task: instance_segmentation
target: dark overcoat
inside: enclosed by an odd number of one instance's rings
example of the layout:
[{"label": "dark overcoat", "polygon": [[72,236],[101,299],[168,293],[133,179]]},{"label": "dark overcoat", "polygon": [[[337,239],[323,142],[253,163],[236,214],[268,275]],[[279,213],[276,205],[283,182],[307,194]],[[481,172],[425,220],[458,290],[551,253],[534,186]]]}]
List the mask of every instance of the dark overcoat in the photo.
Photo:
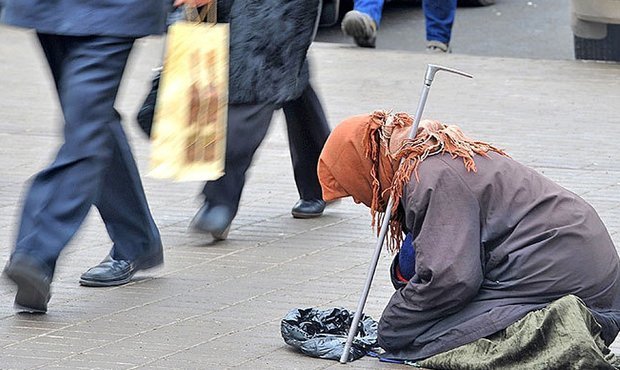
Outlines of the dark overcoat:
[{"label": "dark overcoat", "polygon": [[278,104],[298,98],[309,83],[309,74],[306,55],[313,38],[319,14],[319,0],[218,0],[218,21],[230,23],[230,89],[229,103],[273,103]]},{"label": "dark overcoat", "polygon": [[170,10],[171,0],[9,0],[5,0],[2,22],[16,26],[35,29],[41,33],[72,36],[89,36],[96,35],[100,36],[137,37],[160,33],[164,31],[166,13]]},{"label": "dark overcoat", "polygon": [[500,331],[525,316],[528,312],[539,309],[568,294],[576,295],[583,300],[601,326],[603,338],[608,346],[618,334],[620,323],[620,263],[617,251],[605,226],[593,208],[580,197],[556,184],[537,172],[509,158],[490,152],[490,158],[476,156],[477,173],[468,172],[460,159],[452,159],[448,154],[429,157],[419,166],[419,184],[413,177],[405,191],[402,201],[406,214],[406,227],[413,232],[416,255],[414,277],[407,283],[394,282],[398,289],[386,307],[379,324],[378,337],[380,345],[389,352],[387,357],[415,360],[428,357],[474,341]]}]

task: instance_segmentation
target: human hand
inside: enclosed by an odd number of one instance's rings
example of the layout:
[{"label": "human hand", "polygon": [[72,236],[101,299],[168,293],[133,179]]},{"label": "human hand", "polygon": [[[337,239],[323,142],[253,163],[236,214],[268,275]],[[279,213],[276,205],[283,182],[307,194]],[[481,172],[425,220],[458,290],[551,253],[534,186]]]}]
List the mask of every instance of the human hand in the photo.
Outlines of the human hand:
[{"label": "human hand", "polygon": [[195,7],[207,5],[214,1],[215,0],[175,0],[174,5],[176,7],[180,6],[184,4]]}]

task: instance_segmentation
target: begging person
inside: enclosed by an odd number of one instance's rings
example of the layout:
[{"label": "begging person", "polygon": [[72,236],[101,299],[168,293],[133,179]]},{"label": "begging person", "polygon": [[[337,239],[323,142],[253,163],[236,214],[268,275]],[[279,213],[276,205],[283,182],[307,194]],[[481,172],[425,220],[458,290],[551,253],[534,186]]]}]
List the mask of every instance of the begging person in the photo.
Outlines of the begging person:
[{"label": "begging person", "polygon": [[318,171],[324,199],[328,201],[349,196],[369,207],[376,228],[391,195],[395,200],[389,224],[388,249],[397,253],[391,267],[391,277],[396,290],[385,309],[379,323],[378,340],[386,358],[413,361],[425,368],[473,369],[513,368],[611,368],[615,358],[608,348],[618,334],[620,322],[620,260],[609,234],[596,212],[586,201],[532,169],[521,164],[493,145],[469,138],[456,126],[423,120],[414,139],[408,138],[413,119],[405,113],[378,112],[348,118],[333,130],[320,156]]}]

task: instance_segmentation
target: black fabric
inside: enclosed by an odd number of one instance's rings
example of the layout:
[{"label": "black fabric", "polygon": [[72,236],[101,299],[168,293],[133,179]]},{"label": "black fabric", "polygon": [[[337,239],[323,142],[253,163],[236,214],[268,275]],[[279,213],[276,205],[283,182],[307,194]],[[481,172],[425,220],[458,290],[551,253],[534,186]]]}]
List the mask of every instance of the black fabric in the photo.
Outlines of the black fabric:
[{"label": "black fabric", "polygon": [[[236,214],[246,177],[246,173],[250,166],[254,154],[262,142],[268,130],[273,112],[279,107],[268,103],[259,103],[255,104],[230,104],[228,112],[227,140],[226,151],[225,175],[217,180],[207,182],[202,190],[206,201],[212,204],[225,204]],[[308,84],[301,97],[285,104],[284,108],[289,136],[293,138],[289,144],[293,159],[296,183],[300,196],[306,199],[315,198],[321,198],[320,185],[315,176],[318,157],[329,132],[322,108],[310,84]],[[316,117],[323,117],[323,119],[314,121]]]},{"label": "black fabric", "polygon": [[309,83],[309,69],[306,60],[307,51],[312,41],[319,8],[319,0],[245,0],[241,1],[227,0],[219,0],[218,5],[218,22],[230,22],[230,59],[229,102],[234,104],[243,103],[266,103],[279,104],[298,98]]},{"label": "black fabric", "polygon": [[228,106],[227,141],[225,159],[225,175],[214,181],[207,181],[203,189],[205,201],[212,205],[226,205],[235,216],[238,209],[239,203],[246,178],[246,173],[250,166],[255,153],[265,137],[269,127],[273,114],[276,109],[275,105],[266,104],[232,104]]},{"label": "black fabric", "polygon": [[396,272],[397,267],[398,269],[399,263],[399,253],[397,253],[394,257],[392,263],[390,267],[390,278],[393,286],[396,290],[403,288],[407,285],[407,282],[404,282],[398,279]]},{"label": "black fabric", "polygon": [[300,198],[305,200],[322,199],[322,190],[318,179],[317,168],[318,159],[325,142],[330,133],[330,129],[320,101],[311,84],[308,84],[300,97],[284,104],[283,109],[286,120],[290,154],[293,166],[295,180]]},{"label": "black fabric", "polygon": [[155,73],[151,82],[151,88],[144,101],[136,117],[138,125],[148,138],[150,137],[152,128],[156,102],[159,85],[161,75],[161,71],[159,68]]},{"label": "black fabric", "polygon": [[[354,313],[342,308],[335,308],[323,310],[315,308],[307,308],[305,309],[293,309],[281,320],[281,334],[286,343],[296,348],[308,356],[336,360],[341,358],[354,315]],[[368,316],[362,315],[358,327],[358,331],[349,353],[348,361],[352,361],[360,358],[367,354],[369,350],[377,346],[377,322]]]}]

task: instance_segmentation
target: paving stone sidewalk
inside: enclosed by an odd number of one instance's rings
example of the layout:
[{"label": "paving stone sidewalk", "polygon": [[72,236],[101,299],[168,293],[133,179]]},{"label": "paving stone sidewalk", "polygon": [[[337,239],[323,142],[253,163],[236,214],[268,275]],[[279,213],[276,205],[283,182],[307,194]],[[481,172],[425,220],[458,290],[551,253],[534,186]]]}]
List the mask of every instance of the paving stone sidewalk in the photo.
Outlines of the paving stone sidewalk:
[{"label": "paving stone sidewalk", "polygon": [[[200,204],[198,183],[177,183],[144,177],[145,189],[164,241],[166,257],[165,267],[140,274],[134,283],[114,288],[83,288],[77,284],[80,273],[106,256],[111,244],[95,209],[60,260],[47,316],[15,315],[12,306],[14,287],[5,280],[0,280],[0,369],[52,368],[57,369],[226,369],[321,369],[330,368],[397,369],[406,367],[383,363],[368,357],[346,365],[306,357],[286,347],[279,334],[280,319],[293,307],[343,307],[355,309],[375,243],[367,209],[348,200],[329,207],[323,217],[310,220],[293,220],[289,210],[297,199],[290,162],[282,113],[278,113],[254,163],[229,239],[218,244],[187,232],[187,224]],[[332,125],[351,115],[381,109],[415,111],[427,63],[434,62],[475,74],[472,80],[445,74],[436,76],[424,116],[461,125],[466,132],[505,148],[514,158],[532,166],[591,202],[607,225],[616,245],[620,247],[620,110],[620,64],[471,57],[453,54],[444,56],[365,50],[349,46],[317,43],[310,52],[315,83]],[[0,264],[4,264],[12,247],[24,182],[49,161],[60,140],[59,114],[50,79],[32,33],[0,27]],[[158,65],[162,50],[161,38],[149,38],[139,41],[128,68],[118,104],[143,174],[148,172],[149,144],[138,130],[133,117],[149,87],[150,69]],[[393,290],[388,278],[389,254],[382,255],[365,313],[378,319]]]}]

